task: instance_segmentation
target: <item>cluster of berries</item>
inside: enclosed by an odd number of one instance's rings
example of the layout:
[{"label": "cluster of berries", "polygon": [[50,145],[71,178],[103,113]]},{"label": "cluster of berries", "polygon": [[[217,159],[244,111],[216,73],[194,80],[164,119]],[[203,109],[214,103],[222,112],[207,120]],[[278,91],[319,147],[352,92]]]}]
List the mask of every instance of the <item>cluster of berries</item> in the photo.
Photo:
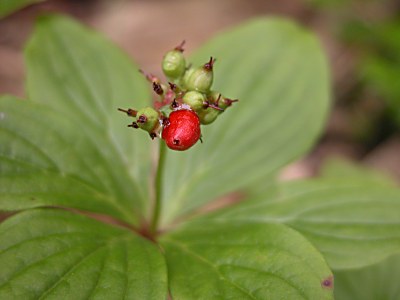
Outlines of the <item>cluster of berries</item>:
[{"label": "cluster of berries", "polygon": [[159,97],[154,103],[154,107],[146,107],[139,110],[129,109],[117,109],[136,119],[129,127],[142,129],[148,132],[151,138],[161,137],[170,149],[181,151],[186,150],[193,146],[199,140],[201,140],[201,132],[200,125],[208,125],[215,121],[222,112],[238,100],[234,100],[224,97],[218,92],[211,90],[213,79],[213,67],[216,60],[211,57],[209,61],[200,67],[194,68],[186,65],[186,61],[183,52],[184,40],[180,45],[169,51],[165,55],[162,62],[162,68],[163,72],[168,79],[168,85],[163,84],[156,76],[144,74],[151,83],[154,91]]}]

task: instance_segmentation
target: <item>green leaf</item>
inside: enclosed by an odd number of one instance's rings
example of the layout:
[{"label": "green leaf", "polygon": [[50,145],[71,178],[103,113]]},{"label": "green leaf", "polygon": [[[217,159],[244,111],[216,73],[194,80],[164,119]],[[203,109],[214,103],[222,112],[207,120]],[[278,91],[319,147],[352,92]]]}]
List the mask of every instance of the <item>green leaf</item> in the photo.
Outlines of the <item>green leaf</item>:
[{"label": "green leaf", "polygon": [[240,221],[244,220],[258,222],[274,222],[286,224],[303,234],[324,256],[331,268],[335,270],[342,269],[357,268],[378,262],[392,254],[400,252],[400,192],[397,188],[386,187],[379,184],[375,185],[368,181],[335,180],[320,180],[285,183],[272,187],[262,195],[241,203],[230,209],[223,210],[205,218],[220,220]]},{"label": "green leaf", "polygon": [[182,216],[219,197],[235,191],[244,191],[267,186],[271,181],[272,176],[283,166],[305,153],[312,145],[322,129],[328,108],[329,92],[329,79],[326,60],[315,37],[305,30],[285,20],[270,18],[255,20],[240,26],[217,37],[197,52],[193,63],[198,64],[208,61],[210,56],[216,57],[214,90],[220,91],[227,97],[240,99],[211,125],[202,127],[203,138],[204,142],[183,153],[169,151],[164,173],[163,202],[163,224],[166,224],[178,216]]},{"label": "green leaf", "polygon": [[0,226],[0,299],[87,299],[91,298],[112,299],[162,299],[166,297],[167,291],[167,283],[165,262],[159,250],[155,245],[127,230],[110,226],[88,218],[65,211],[49,209],[39,209],[20,213],[3,222]]},{"label": "green leaf", "polygon": [[400,255],[398,254],[387,259],[377,264],[360,269],[335,272],[335,287],[334,291],[336,299],[345,300],[375,300],[379,299],[390,300],[396,300],[400,299],[400,287],[399,283],[400,273]]},{"label": "green leaf", "polygon": [[[169,287],[173,299],[269,299],[333,299],[332,275],[321,255],[309,242],[296,232],[285,226],[278,224],[261,224],[241,222],[201,222],[194,223],[162,237],[161,242],[165,250],[168,268]],[[326,287],[322,284],[325,280],[330,287]]]},{"label": "green leaf", "polygon": [[0,154],[0,209],[9,211],[49,205],[71,207],[110,215],[128,222],[132,221],[134,208],[132,201],[116,191],[111,194],[111,189],[113,182],[106,169],[99,166],[102,162],[101,151],[91,139],[96,137],[87,135],[80,128],[79,124],[73,123],[67,118],[43,105],[7,97],[8,98],[0,98]]},{"label": "green leaf", "polygon": [[[0,179],[13,184],[2,185],[2,209],[12,210],[45,205],[61,205],[110,214],[134,224],[147,213],[149,183],[150,179],[150,139],[141,132],[133,132],[126,127],[131,121],[124,115],[117,111],[117,107],[144,106],[150,98],[145,81],[126,56],[98,35],[63,17],[47,17],[41,19],[26,50],[29,101],[16,101],[7,99],[0,101],[2,117],[0,121],[1,139],[0,154],[1,168]],[[99,206],[100,201],[105,203]]]},{"label": "green leaf", "polygon": [[41,2],[45,0],[0,0],[0,18],[4,17],[22,8],[31,4]]}]

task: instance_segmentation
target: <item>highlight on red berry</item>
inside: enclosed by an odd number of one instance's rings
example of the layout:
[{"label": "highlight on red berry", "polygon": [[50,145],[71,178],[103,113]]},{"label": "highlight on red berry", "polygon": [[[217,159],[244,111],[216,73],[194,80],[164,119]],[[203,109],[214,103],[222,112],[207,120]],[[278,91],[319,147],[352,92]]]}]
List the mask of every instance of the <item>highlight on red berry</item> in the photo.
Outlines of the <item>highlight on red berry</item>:
[{"label": "highlight on red berry", "polygon": [[167,84],[162,83],[160,79],[152,74],[145,74],[141,69],[140,71],[150,83],[155,93],[156,100],[153,103],[153,107],[147,107],[140,109],[117,109],[136,119],[127,127],[137,129],[141,129],[147,132],[151,139],[162,138],[170,149],[178,151],[184,151],[194,146],[201,137],[201,125],[208,125],[212,123],[228,108],[239,99],[227,98],[217,91],[211,89],[214,74],[213,73],[214,65],[216,60],[212,57],[202,65],[195,67],[188,67],[186,60],[183,55],[184,49],[184,41],[164,55],[163,60],[161,64],[163,72],[167,79]]}]

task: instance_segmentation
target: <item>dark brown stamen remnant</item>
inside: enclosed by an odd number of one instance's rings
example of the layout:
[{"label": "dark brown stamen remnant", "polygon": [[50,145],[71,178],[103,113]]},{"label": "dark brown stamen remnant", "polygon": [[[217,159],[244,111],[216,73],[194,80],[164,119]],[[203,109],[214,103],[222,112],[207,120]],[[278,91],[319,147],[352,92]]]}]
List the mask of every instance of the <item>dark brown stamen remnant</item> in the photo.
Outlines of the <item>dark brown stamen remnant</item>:
[{"label": "dark brown stamen remnant", "polygon": [[165,127],[170,125],[169,119],[166,117],[165,116],[162,120],[162,125]]},{"label": "dark brown stamen remnant", "polygon": [[227,106],[231,106],[233,104],[231,103],[237,102],[240,100],[238,99],[233,99],[225,98],[224,101]]},{"label": "dark brown stamen remnant", "polygon": [[219,102],[222,96],[222,94],[219,94],[217,100],[215,102],[217,106],[219,106]]},{"label": "dark brown stamen remnant", "polygon": [[204,64],[203,68],[208,71],[212,71],[213,70],[213,66],[216,60],[217,59],[215,59],[212,57],[211,56],[209,62],[205,63],[207,64]]},{"label": "dark brown stamen remnant", "polygon": [[220,111],[224,111],[225,110],[213,104],[211,104],[207,101],[204,101],[203,104],[203,108],[206,109],[209,107],[211,107],[212,108]]},{"label": "dark brown stamen remnant", "polygon": [[154,138],[158,137],[157,136],[157,134],[153,132],[149,134],[151,139],[154,140]]},{"label": "dark brown stamen remnant", "polygon": [[125,110],[125,109],[118,108],[118,112],[119,111],[126,113],[128,116],[135,117],[136,117],[137,113],[137,111],[129,108],[130,109]]},{"label": "dark brown stamen remnant", "polygon": [[153,90],[154,90],[156,94],[161,95],[159,96],[163,95],[164,91],[160,83],[156,82],[153,82]]},{"label": "dark brown stamen remnant", "polygon": [[174,139],[173,142],[174,145],[179,145],[180,144],[180,140],[176,139]]},{"label": "dark brown stamen remnant", "polygon": [[168,83],[169,85],[171,90],[175,92],[176,92],[178,87],[177,86],[176,84],[169,82]]},{"label": "dark brown stamen remnant", "polygon": [[147,122],[147,117],[144,115],[140,115],[137,120],[138,123],[143,123]]},{"label": "dark brown stamen remnant", "polygon": [[130,127],[137,129],[139,128],[138,124],[135,122],[131,122],[133,123],[127,126]]},{"label": "dark brown stamen remnant", "polygon": [[179,52],[184,52],[184,50],[183,46],[184,46],[186,42],[184,39],[179,45],[174,48],[174,50],[181,51]]},{"label": "dark brown stamen remnant", "polygon": [[176,97],[171,104],[171,107],[174,108],[178,108],[179,106],[179,105],[176,100]]}]

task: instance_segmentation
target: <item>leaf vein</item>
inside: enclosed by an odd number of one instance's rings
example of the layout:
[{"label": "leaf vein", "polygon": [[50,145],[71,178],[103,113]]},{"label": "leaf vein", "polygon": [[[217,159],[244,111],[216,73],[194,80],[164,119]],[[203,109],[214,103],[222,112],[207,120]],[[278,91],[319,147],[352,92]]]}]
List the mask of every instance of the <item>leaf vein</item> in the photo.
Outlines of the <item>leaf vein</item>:
[{"label": "leaf vein", "polygon": [[241,292],[249,296],[253,299],[258,300],[252,294],[228,279],[225,275],[221,273],[219,269],[213,263],[197,253],[190,250],[185,245],[175,241],[168,239],[168,242],[177,246],[184,252],[185,252],[195,258],[210,266],[214,272],[218,275],[235,288],[239,290]]}]

